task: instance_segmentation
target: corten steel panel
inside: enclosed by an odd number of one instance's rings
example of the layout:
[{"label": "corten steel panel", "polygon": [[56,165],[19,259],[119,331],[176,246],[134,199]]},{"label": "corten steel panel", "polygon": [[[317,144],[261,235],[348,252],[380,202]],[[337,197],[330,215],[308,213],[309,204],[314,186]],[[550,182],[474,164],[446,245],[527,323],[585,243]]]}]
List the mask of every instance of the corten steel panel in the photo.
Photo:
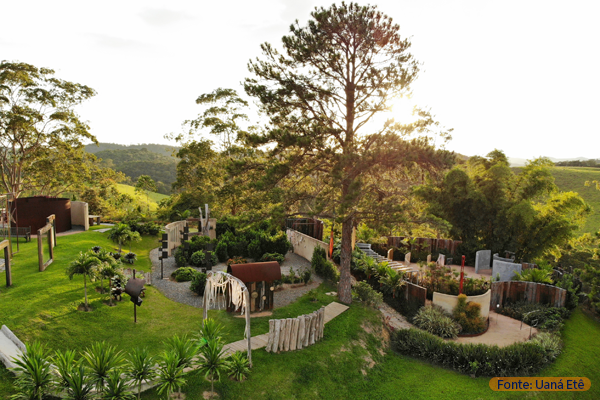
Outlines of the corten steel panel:
[{"label": "corten steel panel", "polygon": [[250,282],[256,282],[263,281],[270,282],[281,279],[281,270],[278,262],[274,261],[269,262],[264,262],[241,264],[233,264],[227,268],[227,272],[245,283]]},{"label": "corten steel panel", "polygon": [[12,207],[16,207],[17,222],[19,227],[26,227],[31,226],[31,233],[36,234],[38,229],[43,228],[46,224],[46,218],[52,214],[56,215],[55,223],[57,232],[63,232],[71,229],[71,200],[67,198],[56,198],[40,196],[34,197],[19,198],[12,202]]}]

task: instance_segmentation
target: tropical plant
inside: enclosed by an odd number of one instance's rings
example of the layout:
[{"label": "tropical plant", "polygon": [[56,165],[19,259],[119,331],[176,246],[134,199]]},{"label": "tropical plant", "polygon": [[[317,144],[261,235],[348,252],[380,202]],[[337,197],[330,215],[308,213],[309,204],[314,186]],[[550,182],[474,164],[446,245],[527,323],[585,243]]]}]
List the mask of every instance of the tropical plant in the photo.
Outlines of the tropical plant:
[{"label": "tropical plant", "polygon": [[425,305],[427,306],[421,307],[413,319],[413,322],[417,327],[442,338],[456,338],[461,330],[461,326],[448,315],[444,311],[441,307],[433,305]]},{"label": "tropical plant", "polygon": [[131,244],[135,242],[136,243],[141,242],[142,238],[140,233],[139,232],[129,231],[131,232],[127,234],[124,239],[123,244],[128,244],[129,246],[129,253],[130,253],[134,254],[131,252]]},{"label": "tropical plant", "polygon": [[481,308],[481,304],[470,301],[467,302],[467,296],[464,294],[459,294],[457,304],[453,310],[453,318],[461,327],[463,333],[481,333],[485,328],[485,320],[480,316]]},{"label": "tropical plant", "polygon": [[382,291],[387,294],[391,294],[394,299],[402,287],[406,285],[406,282],[403,278],[405,273],[401,272],[398,272],[388,267],[386,275],[380,277],[380,282],[382,285]]},{"label": "tropical plant", "polygon": [[185,368],[191,367],[197,350],[194,342],[185,335],[181,337],[175,335],[166,340],[166,345],[168,350],[178,355],[178,366]]},{"label": "tropical plant", "polygon": [[29,345],[26,345],[26,352],[19,358],[15,357],[11,358],[16,365],[15,370],[20,374],[15,382],[18,392],[12,399],[40,400],[45,399],[50,392],[52,387],[53,381],[51,370],[51,365],[48,359],[48,352],[41,343],[35,341]]},{"label": "tropical plant", "polygon": [[220,335],[223,329],[223,326],[212,318],[208,318],[202,322],[199,333],[199,338],[205,341],[218,341],[222,339]]},{"label": "tropical plant", "polygon": [[224,355],[223,344],[220,339],[209,339],[200,349],[200,354],[199,369],[211,383],[211,392],[214,393],[214,380],[220,381],[221,373],[225,370],[226,366]]},{"label": "tropical plant", "polygon": [[196,271],[192,278],[190,286],[190,290],[200,296],[203,296],[206,284],[207,275],[204,273]]},{"label": "tropical plant", "polygon": [[52,358],[52,363],[56,366],[57,378],[57,383],[56,381],[58,387],[66,388],[69,386],[67,378],[70,376],[74,368],[76,367],[80,360],[76,360],[76,351],[68,349],[64,353],[59,350],[55,351],[55,354]]},{"label": "tropical plant", "polygon": [[138,400],[140,399],[141,391],[141,386],[143,382],[148,382],[156,376],[154,369],[155,358],[152,356],[147,348],[135,348],[129,352],[127,360],[126,374],[138,388]]},{"label": "tropical plant", "polygon": [[365,302],[365,304],[375,306],[373,307],[378,307],[382,304],[383,300],[383,295],[372,288],[368,283],[364,281],[359,281],[353,288],[356,293],[358,297],[361,301]]},{"label": "tropical plant", "polygon": [[128,224],[121,223],[114,226],[108,233],[108,239],[118,244],[119,248],[119,255],[122,251],[122,245],[128,241],[131,237],[132,233]]},{"label": "tropical plant", "polygon": [[161,355],[158,367],[158,392],[161,396],[166,391],[166,399],[170,399],[172,393],[178,388],[185,385],[186,381],[183,375],[183,367],[179,365],[179,358],[178,354],[172,351],[166,351]]},{"label": "tropical plant", "polygon": [[516,272],[512,280],[519,281],[526,281],[531,282],[553,284],[552,275],[552,267],[549,265],[540,265],[541,268],[531,268],[523,270],[521,273]]},{"label": "tropical plant", "polygon": [[101,285],[100,284],[101,293],[104,293],[103,281],[105,278],[110,280],[116,273],[118,264],[120,264],[111,256],[110,252],[103,250],[99,250],[95,255],[101,262],[101,263],[96,270],[97,275],[100,277]]},{"label": "tropical plant", "polygon": [[132,264],[137,260],[137,256],[135,253],[131,252],[128,252],[123,258],[127,263]]},{"label": "tropical plant", "polygon": [[85,307],[86,311],[89,311],[87,292],[87,283],[86,278],[91,278],[96,268],[101,265],[101,261],[94,255],[87,253],[80,252],[76,259],[71,262],[69,266],[66,270],[69,279],[72,279],[74,275],[82,275],[84,279],[84,285]]},{"label": "tropical plant", "polygon": [[86,362],[90,370],[89,374],[91,381],[96,387],[98,393],[102,393],[104,390],[105,384],[110,372],[113,370],[120,370],[123,366],[124,362],[124,358],[121,351],[117,351],[115,347],[105,342],[94,342],[83,354],[83,358]]},{"label": "tropical plant", "polygon": [[93,393],[94,386],[92,381],[88,375],[85,367],[82,363],[78,363],[72,370],[69,376],[65,376],[68,385],[67,390],[67,399],[72,400],[91,400],[94,398]]},{"label": "tropical plant", "polygon": [[250,372],[250,364],[246,354],[238,351],[234,353],[225,361],[226,369],[228,376],[240,382],[244,380],[249,376]]},{"label": "tropical plant", "polygon": [[131,400],[135,399],[135,395],[129,390],[129,386],[126,380],[121,375],[118,370],[112,370],[106,380],[106,386],[100,398],[103,400]]}]

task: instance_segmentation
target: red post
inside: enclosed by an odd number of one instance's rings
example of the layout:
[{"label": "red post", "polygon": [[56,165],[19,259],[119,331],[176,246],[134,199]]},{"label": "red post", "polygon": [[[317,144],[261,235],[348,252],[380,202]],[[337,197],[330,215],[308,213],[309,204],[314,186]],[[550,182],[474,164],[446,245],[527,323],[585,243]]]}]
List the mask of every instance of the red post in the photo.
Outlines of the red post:
[{"label": "red post", "polygon": [[464,274],[465,261],[465,257],[463,254],[462,259],[461,266],[460,281],[459,294],[462,294],[463,290]]}]

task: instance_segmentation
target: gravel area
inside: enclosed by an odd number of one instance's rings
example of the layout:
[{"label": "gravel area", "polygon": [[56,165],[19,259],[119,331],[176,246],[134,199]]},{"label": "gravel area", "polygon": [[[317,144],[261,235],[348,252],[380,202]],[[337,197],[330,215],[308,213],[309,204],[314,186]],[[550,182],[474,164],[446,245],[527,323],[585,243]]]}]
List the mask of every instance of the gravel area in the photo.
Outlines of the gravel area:
[{"label": "gravel area", "polygon": [[[177,269],[173,256],[163,260],[163,273],[164,279],[161,279],[161,263],[158,259],[158,248],[151,250],[150,255],[153,264],[152,273],[152,281],[154,286],[168,298],[174,301],[195,307],[202,308],[202,297],[198,296],[189,289],[191,282],[175,282],[170,280],[171,273]],[[319,286],[323,279],[312,273],[312,282],[307,285],[299,284],[293,285],[283,284],[283,290],[279,290],[274,293],[274,298],[275,308],[279,308],[290,304],[310,290]],[[289,274],[290,269],[293,269],[296,275],[311,269],[310,261],[293,253],[289,252],[281,266],[282,275]],[[212,268],[218,271],[226,271],[226,263],[220,263]]]}]

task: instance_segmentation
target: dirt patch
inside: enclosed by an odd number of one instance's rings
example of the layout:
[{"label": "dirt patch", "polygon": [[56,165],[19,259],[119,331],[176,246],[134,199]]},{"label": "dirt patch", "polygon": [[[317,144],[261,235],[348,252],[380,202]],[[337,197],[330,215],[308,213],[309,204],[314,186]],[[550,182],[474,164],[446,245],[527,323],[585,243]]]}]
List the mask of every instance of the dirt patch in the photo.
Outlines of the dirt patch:
[{"label": "dirt patch", "polygon": [[77,308],[78,311],[82,311],[87,312],[92,311],[92,307],[88,305],[88,310],[86,310],[85,305],[85,304],[81,303],[83,304],[79,304],[79,306]]},{"label": "dirt patch", "polygon": [[207,400],[210,399],[215,398],[219,398],[219,397],[218,393],[209,391],[205,391],[204,393],[203,391],[203,399]]},{"label": "dirt patch", "polygon": [[112,305],[109,300],[104,300],[103,303],[105,305],[113,307],[117,305],[115,301],[112,302]]},{"label": "dirt patch", "polygon": [[186,396],[184,393],[180,392],[175,392],[170,395],[170,399],[185,400]]}]

